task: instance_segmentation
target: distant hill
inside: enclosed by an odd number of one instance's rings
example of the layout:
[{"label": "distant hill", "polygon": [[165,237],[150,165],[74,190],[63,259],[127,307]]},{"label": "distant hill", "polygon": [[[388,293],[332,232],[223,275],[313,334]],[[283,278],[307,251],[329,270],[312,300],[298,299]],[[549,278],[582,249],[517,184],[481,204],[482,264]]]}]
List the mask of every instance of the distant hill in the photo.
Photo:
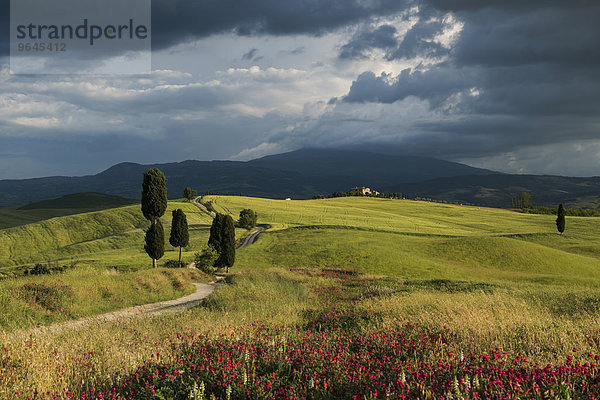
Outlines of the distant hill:
[{"label": "distant hill", "polygon": [[496,175],[477,176],[473,175],[430,180],[414,183],[401,184],[390,187],[390,191],[397,191],[405,193],[412,197],[416,196],[458,202],[471,203],[481,205],[506,208],[511,206],[511,197],[516,197],[522,190],[531,193],[533,205],[555,207],[560,203],[575,208],[600,208],[600,177],[580,178],[553,176],[516,175],[494,174]]},{"label": "distant hill", "polygon": [[32,203],[26,205],[0,208],[0,229],[18,226],[33,223],[51,218],[84,213],[103,210],[135,204],[140,200],[127,199],[122,197],[107,195],[99,193],[78,193],[64,196],[60,198]]},{"label": "distant hill", "polygon": [[284,197],[307,198],[313,195],[348,190],[351,186],[364,185],[377,187],[406,182],[413,182],[441,177],[469,174],[484,174],[492,172],[442,160],[405,156],[394,156],[355,151],[306,149],[245,162],[227,161],[187,161],[176,163],[145,165],[130,163],[118,164],[96,175],[80,177],[54,177],[20,180],[0,180],[0,206],[16,205],[54,198],[78,192],[96,192],[138,199],[141,195],[141,183],[143,174],[148,168],[156,167],[162,170],[168,178],[168,192],[170,198],[181,198],[184,187],[190,186],[202,193],[207,191],[225,194],[242,194],[251,196],[279,198]]},{"label": "distant hill", "polygon": [[185,187],[192,187],[200,193],[239,194],[256,197],[305,199],[317,194],[327,194],[337,191],[346,191],[355,186],[367,186],[383,192],[400,191],[415,196],[502,207],[510,207],[510,198],[522,190],[531,191],[535,205],[554,205],[559,200],[571,206],[583,205],[594,207],[600,205],[600,191],[599,178],[575,178],[509,175],[433,158],[409,156],[392,152],[388,154],[374,149],[363,151],[354,148],[341,150],[327,149],[305,149],[244,162],[230,161],[188,161],[173,163],[146,165],[131,163],[118,164],[96,175],[77,177],[54,177],[20,180],[0,180],[0,207],[36,202],[81,192],[96,192],[133,199],[140,199],[142,175],[147,169],[157,167],[166,174],[169,199],[180,198]]},{"label": "distant hill", "polygon": [[88,210],[93,209],[97,211],[105,209],[113,208],[135,204],[139,202],[138,200],[124,198],[119,196],[115,196],[98,193],[77,193],[64,196],[59,198],[32,203],[16,208],[19,210],[55,209],[71,209],[75,210],[82,209]]}]

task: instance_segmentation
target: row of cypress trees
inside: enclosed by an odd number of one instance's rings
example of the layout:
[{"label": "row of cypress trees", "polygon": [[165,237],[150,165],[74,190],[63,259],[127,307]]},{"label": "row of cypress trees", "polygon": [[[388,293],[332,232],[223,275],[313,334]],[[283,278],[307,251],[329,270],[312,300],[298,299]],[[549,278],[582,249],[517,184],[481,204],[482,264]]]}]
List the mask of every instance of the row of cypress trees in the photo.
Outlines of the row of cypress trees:
[{"label": "row of cypress trees", "polygon": [[[151,257],[153,267],[157,267],[157,261],[164,256],[164,229],[160,219],[165,213],[167,206],[167,195],[166,184],[167,180],[160,170],[154,168],[149,170],[144,174],[141,205],[143,215],[151,223],[145,235],[145,251]],[[235,226],[231,217],[223,214],[217,214],[211,226],[209,244],[219,255],[214,266],[218,268],[227,267],[227,273],[235,261]],[[187,219],[185,213],[180,209],[172,211],[172,223],[169,241],[172,246],[179,247],[179,266],[182,267],[182,248],[189,244],[189,235]]]},{"label": "row of cypress trees", "polygon": [[[157,267],[157,260],[163,257],[164,253],[164,229],[160,220],[167,208],[167,200],[166,179],[163,173],[159,170],[155,168],[149,170],[145,173],[142,188],[142,198],[141,202],[142,212],[145,218],[149,220],[151,224],[145,235],[145,250],[152,259],[153,263],[153,267]],[[169,241],[172,246],[179,247],[179,266],[182,267],[182,248],[189,244],[189,234],[187,220],[185,213],[180,209],[172,211],[172,223]]]}]

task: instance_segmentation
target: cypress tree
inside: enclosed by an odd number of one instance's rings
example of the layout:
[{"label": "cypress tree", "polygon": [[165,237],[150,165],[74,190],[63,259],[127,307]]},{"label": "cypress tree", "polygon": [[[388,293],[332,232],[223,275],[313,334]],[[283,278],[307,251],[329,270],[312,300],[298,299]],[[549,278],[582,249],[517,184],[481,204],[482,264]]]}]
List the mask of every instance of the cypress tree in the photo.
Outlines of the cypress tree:
[{"label": "cypress tree", "polygon": [[221,244],[222,232],[221,234],[223,223],[223,218],[225,217],[223,214],[217,213],[212,223],[210,230],[210,236],[208,242],[208,246],[213,248],[216,252],[220,254],[221,250]]},{"label": "cypress tree", "polygon": [[146,234],[146,243],[145,247],[147,254],[153,259],[153,267],[157,266],[157,260],[161,258],[164,254],[164,230],[160,222],[159,218],[164,215],[167,207],[167,200],[166,179],[163,173],[159,170],[155,168],[145,172],[143,181],[141,207],[144,217],[150,221],[151,225]]},{"label": "cypress tree", "polygon": [[559,204],[557,213],[557,217],[556,222],[557,228],[561,235],[562,235],[565,229],[565,223],[566,225],[565,216],[566,214],[564,209],[563,204]]},{"label": "cypress tree", "polygon": [[189,235],[187,219],[185,213],[181,209],[177,209],[172,212],[172,222],[169,243],[174,247],[179,247],[179,266],[182,267],[182,247],[189,245]]},{"label": "cypress tree", "polygon": [[222,217],[221,224],[221,243],[220,241],[221,250],[219,253],[219,258],[217,259],[216,266],[218,268],[227,267],[227,273],[229,273],[229,268],[233,266],[235,261],[235,226],[232,217],[227,215]]},{"label": "cypress tree", "polygon": [[145,238],[145,250],[149,256],[153,259],[153,267],[156,267],[156,260],[162,258],[164,254],[164,229],[159,218],[155,223],[151,224],[150,228],[147,230]]},{"label": "cypress tree", "polygon": [[141,204],[144,217],[152,222],[164,215],[167,207],[167,193],[166,184],[167,180],[162,172],[155,168],[147,171],[144,175],[142,197]]}]

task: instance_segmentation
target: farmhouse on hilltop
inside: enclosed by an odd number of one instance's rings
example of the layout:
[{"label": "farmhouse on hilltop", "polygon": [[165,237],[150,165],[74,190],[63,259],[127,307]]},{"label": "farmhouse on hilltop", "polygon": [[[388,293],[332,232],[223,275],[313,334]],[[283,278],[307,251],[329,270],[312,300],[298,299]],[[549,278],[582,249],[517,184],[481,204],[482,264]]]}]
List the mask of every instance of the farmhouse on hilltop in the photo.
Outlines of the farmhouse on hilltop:
[{"label": "farmhouse on hilltop", "polygon": [[369,189],[371,188],[365,187],[355,187],[350,190],[350,194],[353,195],[376,195],[374,196],[381,194],[377,191]]}]

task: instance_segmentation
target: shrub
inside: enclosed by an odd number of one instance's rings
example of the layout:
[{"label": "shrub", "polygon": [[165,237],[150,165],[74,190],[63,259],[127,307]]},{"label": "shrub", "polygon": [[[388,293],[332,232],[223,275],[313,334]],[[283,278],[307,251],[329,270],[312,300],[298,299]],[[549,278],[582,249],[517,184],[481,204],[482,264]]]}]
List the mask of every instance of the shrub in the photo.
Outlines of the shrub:
[{"label": "shrub", "polygon": [[49,274],[51,273],[50,268],[46,265],[45,265],[38,263],[29,271],[30,276],[31,275],[36,275]]},{"label": "shrub", "polygon": [[241,211],[240,211],[238,223],[238,226],[242,228],[251,229],[255,227],[257,222],[257,213],[254,211],[250,209],[245,209]]},{"label": "shrub", "polygon": [[207,247],[200,252],[195,253],[194,261],[195,267],[203,272],[208,273],[214,273],[214,265],[218,257],[218,253],[211,247]]},{"label": "shrub", "polygon": [[175,260],[166,260],[163,266],[165,268],[179,268],[184,266],[184,263],[180,264],[179,261]]},{"label": "shrub", "polygon": [[27,267],[23,267],[23,275],[27,276],[28,275],[43,275],[50,274],[61,273],[68,269],[74,268],[77,264],[77,262],[73,262],[69,265],[63,265],[61,266],[57,263],[51,263],[49,262],[45,264],[38,263],[32,268]]}]

